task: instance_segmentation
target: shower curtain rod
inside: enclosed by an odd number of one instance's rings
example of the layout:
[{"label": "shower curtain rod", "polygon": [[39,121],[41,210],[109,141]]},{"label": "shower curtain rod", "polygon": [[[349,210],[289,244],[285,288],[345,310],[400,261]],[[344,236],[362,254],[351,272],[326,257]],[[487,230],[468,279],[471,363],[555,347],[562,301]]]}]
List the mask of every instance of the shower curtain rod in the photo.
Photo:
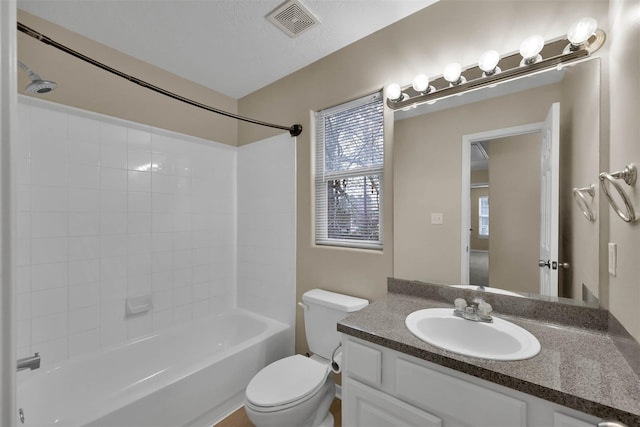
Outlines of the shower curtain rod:
[{"label": "shower curtain rod", "polygon": [[18,30],[44,43],[54,47],[64,52],[104,70],[146,88],[174,99],[205,110],[228,117],[254,124],[288,131],[292,137],[300,135],[303,129],[301,124],[295,124],[291,126],[284,126],[270,123],[246,117],[215,108],[198,102],[174,93],[132,76],[93,59],[66,46],[31,28],[19,22],[17,24]]}]

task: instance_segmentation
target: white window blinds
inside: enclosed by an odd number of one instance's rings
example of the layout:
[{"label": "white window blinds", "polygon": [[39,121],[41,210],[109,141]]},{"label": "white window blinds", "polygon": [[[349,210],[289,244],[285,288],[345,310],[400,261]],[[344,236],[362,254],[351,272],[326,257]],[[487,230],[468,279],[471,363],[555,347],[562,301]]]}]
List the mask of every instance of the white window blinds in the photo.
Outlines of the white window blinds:
[{"label": "white window blinds", "polygon": [[383,100],[381,92],[341,105],[315,113],[316,124],[315,193],[315,214],[316,244],[382,249],[382,190],[384,159],[383,120]]}]

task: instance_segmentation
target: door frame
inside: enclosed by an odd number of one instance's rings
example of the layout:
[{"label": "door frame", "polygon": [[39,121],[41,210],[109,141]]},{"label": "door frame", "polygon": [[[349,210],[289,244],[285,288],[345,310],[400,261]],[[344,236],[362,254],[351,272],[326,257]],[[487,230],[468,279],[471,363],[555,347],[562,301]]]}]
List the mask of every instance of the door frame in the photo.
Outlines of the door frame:
[{"label": "door frame", "polygon": [[14,284],[12,278],[12,258],[13,240],[12,215],[13,211],[12,194],[11,146],[16,133],[17,121],[17,51],[16,4],[15,0],[0,0],[0,380],[0,425],[14,425],[17,419],[16,404],[16,354],[15,349],[16,335],[14,307]]},{"label": "door frame", "polygon": [[472,143],[493,139],[542,132],[545,127],[545,122],[537,122],[528,124],[497,129],[476,133],[463,135],[462,140],[462,152],[461,156],[462,162],[461,201],[461,213],[460,280],[460,284],[469,285],[469,266],[470,244],[471,215],[470,196],[470,152]]}]

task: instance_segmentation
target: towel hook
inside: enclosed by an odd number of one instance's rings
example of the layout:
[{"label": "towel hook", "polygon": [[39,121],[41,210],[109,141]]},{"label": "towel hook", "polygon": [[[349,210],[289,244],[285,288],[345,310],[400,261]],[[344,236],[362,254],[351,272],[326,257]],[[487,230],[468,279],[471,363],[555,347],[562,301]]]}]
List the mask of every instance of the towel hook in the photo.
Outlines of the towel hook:
[{"label": "towel hook", "polygon": [[[611,206],[620,218],[624,221],[630,223],[636,220],[635,210],[627,194],[620,184],[616,180],[622,179],[627,185],[632,186],[635,184],[637,177],[637,167],[632,163],[625,167],[625,169],[611,174],[603,172],[599,175],[600,183],[601,187]],[[617,192],[623,201],[626,209],[626,212],[621,209],[611,195],[609,189],[607,182],[616,189]]]},{"label": "towel hook", "polygon": [[[580,188],[574,188],[572,192],[573,192],[573,196],[581,211],[588,221],[592,222],[596,220],[595,214],[592,206],[595,195],[595,186],[596,185],[592,184],[588,187]],[[591,197],[591,200],[587,200],[586,194]]]}]

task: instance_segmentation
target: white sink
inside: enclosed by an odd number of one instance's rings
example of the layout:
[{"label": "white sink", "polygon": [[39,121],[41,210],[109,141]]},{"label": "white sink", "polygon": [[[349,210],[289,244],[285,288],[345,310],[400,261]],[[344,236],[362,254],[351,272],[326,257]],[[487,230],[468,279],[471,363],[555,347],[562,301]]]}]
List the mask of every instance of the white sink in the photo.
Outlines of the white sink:
[{"label": "white sink", "polygon": [[453,308],[433,308],[415,311],[407,316],[405,323],[410,332],[420,339],[439,348],[464,355],[485,359],[508,361],[528,359],[538,354],[541,348],[539,340],[526,330],[508,321],[494,317],[492,323],[475,322],[457,317],[453,315]]}]

